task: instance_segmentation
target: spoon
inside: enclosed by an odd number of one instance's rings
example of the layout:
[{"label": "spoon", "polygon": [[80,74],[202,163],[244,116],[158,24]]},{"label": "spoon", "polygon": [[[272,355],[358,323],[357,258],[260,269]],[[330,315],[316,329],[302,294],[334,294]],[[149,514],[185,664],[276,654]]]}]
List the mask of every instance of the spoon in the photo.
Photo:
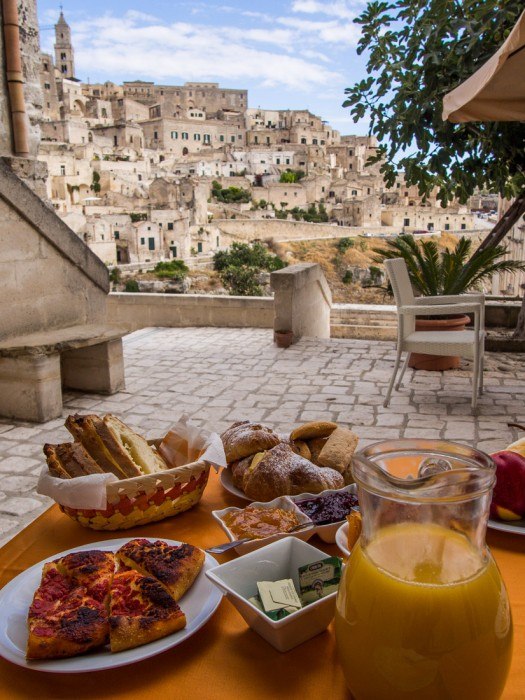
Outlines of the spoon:
[{"label": "spoon", "polygon": [[[243,539],[232,541],[208,548],[205,551],[209,553],[216,554],[220,554],[245,543],[253,541],[254,538],[243,538]],[[293,527],[293,528],[285,533],[279,533],[285,535],[302,530],[313,527],[312,521],[307,523],[303,523]]]}]

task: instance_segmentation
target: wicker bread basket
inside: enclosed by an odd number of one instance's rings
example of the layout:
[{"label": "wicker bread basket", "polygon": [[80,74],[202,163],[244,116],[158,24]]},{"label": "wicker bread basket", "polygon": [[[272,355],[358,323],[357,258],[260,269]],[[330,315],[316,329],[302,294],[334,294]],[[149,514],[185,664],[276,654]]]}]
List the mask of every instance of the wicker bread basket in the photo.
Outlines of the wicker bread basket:
[{"label": "wicker bread basket", "polygon": [[[121,480],[107,484],[106,488],[107,498],[107,508],[103,510],[74,508],[59,504],[60,510],[85,527],[97,530],[117,530],[126,529],[156,521],[184,512],[198,503],[208,482],[210,465],[204,462],[197,461],[177,468],[170,469],[153,474]],[[149,443],[157,445],[161,440],[156,440]]]}]

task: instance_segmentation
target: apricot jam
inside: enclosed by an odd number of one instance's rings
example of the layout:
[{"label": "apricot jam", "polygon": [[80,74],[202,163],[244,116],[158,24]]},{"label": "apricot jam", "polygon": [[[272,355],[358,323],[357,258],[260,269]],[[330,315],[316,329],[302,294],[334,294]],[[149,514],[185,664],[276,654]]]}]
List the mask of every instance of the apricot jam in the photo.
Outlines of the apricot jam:
[{"label": "apricot jam", "polygon": [[225,523],[237,539],[249,538],[254,539],[260,539],[280,533],[287,532],[300,523],[295,513],[279,508],[258,508],[253,506],[249,506],[242,510],[226,514],[223,519]]}]

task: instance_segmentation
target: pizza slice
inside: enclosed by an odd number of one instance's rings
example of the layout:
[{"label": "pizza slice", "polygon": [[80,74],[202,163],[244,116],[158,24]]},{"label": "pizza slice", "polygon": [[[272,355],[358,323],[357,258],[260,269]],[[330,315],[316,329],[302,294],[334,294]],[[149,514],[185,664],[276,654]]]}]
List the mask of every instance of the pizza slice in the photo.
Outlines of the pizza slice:
[{"label": "pizza slice", "polygon": [[74,586],[84,586],[87,590],[88,595],[109,607],[109,595],[115,568],[115,557],[113,553],[97,550],[87,550],[68,554],[54,562],[60,573],[70,580]]},{"label": "pizza slice", "polygon": [[111,652],[117,652],[136,647],[164,637],[186,627],[186,617],[174,599],[158,581],[135,570],[128,570],[115,574],[112,585],[109,622],[110,626],[110,644]]},{"label": "pizza slice", "polygon": [[44,566],[42,581],[34,596],[28,615],[28,638],[26,655],[28,659],[38,660],[76,656],[106,643],[109,630],[108,613],[105,605],[89,596],[85,587],[75,585],[60,572],[55,562]]},{"label": "pizza slice", "polygon": [[204,563],[205,556],[203,551],[193,545],[185,544],[178,546],[172,546],[160,540],[153,542],[140,538],[129,541],[117,551],[116,557],[119,564],[129,567],[146,576],[150,576],[158,580],[166,588],[176,601],[180,600],[193,584]]}]

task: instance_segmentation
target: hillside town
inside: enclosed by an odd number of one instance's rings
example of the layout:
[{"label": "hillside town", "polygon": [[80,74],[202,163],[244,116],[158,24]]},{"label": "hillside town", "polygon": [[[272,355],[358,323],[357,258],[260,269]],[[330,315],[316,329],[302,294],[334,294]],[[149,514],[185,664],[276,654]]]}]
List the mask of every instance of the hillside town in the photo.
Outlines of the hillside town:
[{"label": "hillside town", "polygon": [[[275,110],[249,107],[247,90],[222,88],[218,83],[188,82],[181,86],[159,85],[146,81],[94,84],[83,82],[76,77],[73,38],[62,11],[55,29],[54,55],[41,53],[40,81],[44,97],[39,158],[48,165],[47,195],[57,213],[107,265],[145,264],[177,258],[195,263],[234,241],[261,239],[292,240],[355,235],[456,232],[475,232],[483,222],[468,207],[453,204],[443,209],[434,198],[423,202],[415,187],[407,187],[401,175],[393,188],[386,188],[379,170],[381,164],[366,165],[377,150],[375,137],[343,135],[308,110]],[[497,207],[496,197],[479,197],[474,206],[488,213]]]}]

